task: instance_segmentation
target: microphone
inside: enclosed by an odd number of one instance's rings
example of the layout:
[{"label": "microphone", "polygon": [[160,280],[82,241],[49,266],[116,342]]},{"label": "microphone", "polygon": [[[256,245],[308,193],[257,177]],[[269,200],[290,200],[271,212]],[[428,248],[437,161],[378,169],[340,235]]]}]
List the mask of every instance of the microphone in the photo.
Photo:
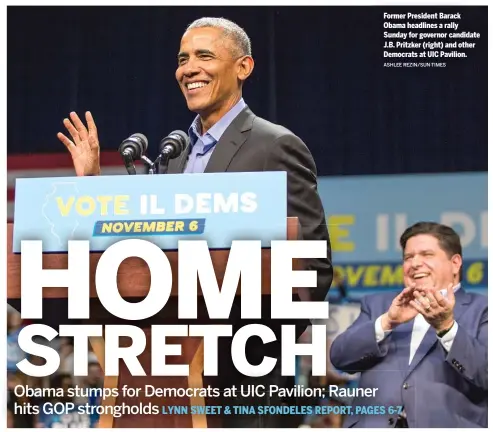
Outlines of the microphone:
[{"label": "microphone", "polygon": [[169,134],[169,135],[162,139],[159,145],[159,173],[162,174],[167,173],[169,160],[176,158],[185,150],[189,144],[189,139],[188,135],[184,132],[180,130],[175,130]]},{"label": "microphone", "polygon": [[136,133],[129,137],[124,140],[120,145],[118,150],[122,157],[124,161],[127,170],[129,174],[135,175],[136,173],[135,167],[133,163],[136,160],[140,160],[144,155],[147,150],[148,145],[148,141],[144,134]]},{"label": "microphone", "polygon": [[180,130],[175,130],[166,137],[162,139],[159,145],[159,152],[161,156],[165,159],[173,159],[179,156],[184,150],[187,146],[189,142],[189,138],[187,134]]},{"label": "microphone", "polygon": [[148,141],[144,134],[136,133],[123,141],[119,147],[119,151],[122,156],[126,155],[131,157],[133,160],[137,160],[141,158],[145,153],[147,149],[148,145]]}]

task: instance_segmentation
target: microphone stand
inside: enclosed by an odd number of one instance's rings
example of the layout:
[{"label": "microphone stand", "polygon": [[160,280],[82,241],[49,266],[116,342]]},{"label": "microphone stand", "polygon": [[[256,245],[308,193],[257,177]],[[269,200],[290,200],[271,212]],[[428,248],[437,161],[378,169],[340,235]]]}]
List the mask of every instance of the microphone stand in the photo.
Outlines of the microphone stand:
[{"label": "microphone stand", "polygon": [[141,157],[141,161],[147,166],[148,170],[147,174],[152,175],[157,174],[156,163],[157,159],[155,162],[153,162],[148,158],[145,155]]},{"label": "microphone stand", "polygon": [[163,151],[156,159],[153,163],[149,158],[145,157],[147,156],[142,156],[140,160],[147,166],[148,170],[147,174],[151,175],[158,174],[164,174],[167,172],[169,160],[169,152]]},{"label": "microphone stand", "polygon": [[123,156],[125,166],[129,175],[136,175],[136,171],[132,156],[129,152],[125,151],[122,152],[122,158]]},{"label": "microphone stand", "polygon": [[[140,161],[146,165],[148,175],[161,174],[165,174],[167,171],[170,158],[171,150],[164,149],[159,155],[153,163],[146,155],[141,156]],[[128,174],[135,175],[136,173],[135,164],[134,166],[132,155],[125,152],[122,154]]]},{"label": "microphone stand", "polygon": [[159,154],[159,155],[156,161],[157,164],[158,162],[159,173],[161,174],[165,174],[167,173],[170,156],[172,151],[166,148]]}]

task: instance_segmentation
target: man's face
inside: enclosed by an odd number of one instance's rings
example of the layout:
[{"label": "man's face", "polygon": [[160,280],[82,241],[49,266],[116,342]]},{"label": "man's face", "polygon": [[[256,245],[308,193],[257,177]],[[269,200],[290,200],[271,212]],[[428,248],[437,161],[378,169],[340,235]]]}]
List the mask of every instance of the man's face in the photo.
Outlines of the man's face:
[{"label": "man's face", "polygon": [[176,71],[176,78],[185,97],[189,110],[202,115],[209,115],[213,112],[218,111],[236,97],[240,90],[238,82],[238,75],[240,71],[239,60],[235,61],[231,48],[232,44],[231,39],[224,37],[221,29],[211,28],[196,28],[186,32],[181,40],[180,51],[178,55],[178,67]]},{"label": "man's face", "polygon": [[458,277],[462,261],[460,255],[454,255],[449,257],[445,251],[440,247],[438,239],[431,235],[421,234],[410,238],[407,242],[404,252],[403,272],[405,285],[408,286],[415,284],[417,289],[424,288],[431,288],[435,290],[446,289],[450,283],[454,284],[458,283]]}]

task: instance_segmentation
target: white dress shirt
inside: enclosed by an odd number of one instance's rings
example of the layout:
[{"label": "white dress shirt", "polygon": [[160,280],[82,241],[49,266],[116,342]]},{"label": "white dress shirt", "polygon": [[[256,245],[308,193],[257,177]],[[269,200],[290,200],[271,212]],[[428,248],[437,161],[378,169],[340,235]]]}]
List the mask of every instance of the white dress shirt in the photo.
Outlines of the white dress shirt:
[{"label": "white dress shirt", "polygon": [[[414,322],[411,340],[409,360],[410,365],[416,352],[430,326],[422,315],[418,313],[414,320]],[[458,325],[455,321],[450,331],[445,334],[442,338],[438,338],[440,342],[446,351],[449,352],[451,348],[458,329]],[[381,315],[375,322],[375,331],[377,344],[385,339],[392,331],[384,331],[381,323],[382,317]],[[447,297],[447,290],[440,290],[441,294],[445,297]],[[460,283],[454,287],[454,294],[460,287]]]}]

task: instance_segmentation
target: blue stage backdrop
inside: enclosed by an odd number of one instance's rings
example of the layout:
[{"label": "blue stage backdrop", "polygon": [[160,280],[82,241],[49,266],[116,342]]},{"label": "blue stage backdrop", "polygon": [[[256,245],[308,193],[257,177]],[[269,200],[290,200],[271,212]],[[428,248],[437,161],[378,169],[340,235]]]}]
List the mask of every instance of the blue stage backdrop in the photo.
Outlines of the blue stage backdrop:
[{"label": "blue stage backdrop", "polygon": [[319,179],[319,189],[327,215],[335,265],[344,277],[350,296],[359,296],[382,289],[400,289],[402,285],[402,258],[399,238],[406,227],[418,221],[436,221],[452,226],[461,237],[464,261],[463,284],[466,288],[485,293],[488,281],[487,261],[488,257],[487,226],[487,173],[463,173],[456,174],[334,177],[323,177]]},{"label": "blue stage backdrop", "polygon": [[[379,289],[400,289],[402,285],[401,252],[398,238],[407,226],[420,220],[437,221],[451,225],[461,235],[465,265],[463,284],[468,288],[485,293],[487,284],[487,172],[476,173],[360,176],[320,176],[318,189],[325,207],[332,245],[334,264],[345,280],[351,297],[357,297]],[[9,157],[8,187],[9,203],[9,220],[13,220],[13,203],[15,179],[26,177],[51,177],[60,178],[74,175],[70,156],[64,153],[56,156],[42,157],[33,155]],[[117,154],[104,163],[103,172],[107,174],[124,174],[125,170]],[[338,295],[337,289],[333,288],[330,295]],[[265,190],[268,195],[275,192]]]}]

